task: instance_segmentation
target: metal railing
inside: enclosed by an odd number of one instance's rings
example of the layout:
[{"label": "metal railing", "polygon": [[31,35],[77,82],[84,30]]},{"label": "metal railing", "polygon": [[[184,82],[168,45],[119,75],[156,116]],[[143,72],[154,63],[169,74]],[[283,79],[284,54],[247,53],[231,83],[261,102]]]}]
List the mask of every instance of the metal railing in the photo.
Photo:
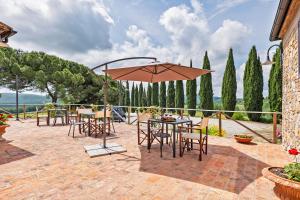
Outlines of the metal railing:
[{"label": "metal railing", "polygon": [[[182,116],[187,116],[188,111],[195,111],[196,113],[211,112],[211,117],[217,118],[219,121],[218,126],[220,134],[222,130],[222,119],[224,118],[233,121],[251,132],[257,136],[263,139],[268,142],[273,143],[277,143],[277,127],[279,116],[283,114],[280,112],[267,112],[247,111],[239,110],[235,111],[223,110],[212,110],[198,109],[176,108],[168,108],[156,107],[166,112],[175,113],[179,116],[184,117]],[[228,113],[258,113],[266,115],[270,115],[271,121],[273,125],[272,132],[272,141],[264,136],[243,123],[241,122],[242,120],[235,119],[229,116]],[[20,106],[19,111],[20,118],[27,119],[25,118],[33,117],[38,109],[42,109],[46,104],[24,104]],[[125,106],[111,105],[117,107],[124,108],[124,111],[126,111],[127,120],[125,121],[129,124],[133,124],[137,120],[136,115],[133,115],[133,113],[137,113],[141,110],[149,109],[153,109],[153,106],[149,107]],[[104,105],[84,104],[52,104],[58,107],[63,107],[71,111],[76,109],[76,107],[82,107],[89,108],[91,107],[100,110],[104,107]],[[0,104],[0,113],[2,112],[11,114],[15,113],[15,104]]]}]

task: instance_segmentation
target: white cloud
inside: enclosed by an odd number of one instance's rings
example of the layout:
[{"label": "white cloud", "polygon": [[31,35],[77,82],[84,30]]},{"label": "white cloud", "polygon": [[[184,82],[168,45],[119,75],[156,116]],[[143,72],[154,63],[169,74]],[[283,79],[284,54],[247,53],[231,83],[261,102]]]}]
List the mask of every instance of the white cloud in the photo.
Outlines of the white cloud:
[{"label": "white cloud", "polygon": [[244,3],[250,0],[222,0],[221,3],[217,4],[216,7],[215,12],[211,15],[210,15],[209,19],[211,19],[220,14],[234,7]]},{"label": "white cloud", "polygon": [[[251,32],[249,28],[240,22],[227,19],[215,30],[212,31],[202,5],[199,1],[195,0],[190,1],[192,6],[182,5],[172,7],[163,12],[160,17],[159,22],[170,37],[171,43],[167,45],[157,45],[145,30],[135,25],[130,25],[126,31],[127,38],[121,43],[114,43],[110,41],[109,28],[113,25],[114,21],[109,14],[109,9],[102,4],[95,0],[90,0],[86,1],[80,0],[75,1],[65,0],[38,1],[34,6],[31,0],[20,1],[12,0],[4,7],[0,7],[0,11],[7,18],[7,22],[20,31],[15,37],[20,36],[17,41],[12,40],[11,45],[32,50],[44,50],[62,57],[80,62],[92,67],[107,61],[125,57],[138,56],[153,56],[162,61],[167,61],[189,65],[189,60],[193,58],[193,63],[196,68],[202,66],[202,61],[205,50],[208,50],[211,66],[214,71],[213,76],[214,95],[220,96],[220,92],[223,74],[226,62],[227,54],[230,47],[234,48],[234,55],[237,56],[241,54],[241,44],[244,43]],[[237,75],[243,72],[243,68],[237,68]],[[238,79],[238,86],[242,84],[241,79]],[[5,4],[4,0],[0,0],[1,5]],[[10,9],[13,5],[17,9]],[[243,91],[239,88],[238,94]]]},{"label": "white cloud", "polygon": [[62,53],[67,53],[71,54],[75,52],[84,52],[93,49],[106,49],[111,48],[112,45],[110,41],[109,32],[110,27],[114,22],[110,16],[106,7],[101,2],[94,0],[42,0],[38,1],[26,0],[12,0],[8,1],[4,0],[0,0],[0,12],[3,20],[17,30],[18,34],[11,40],[13,45],[23,49],[31,49]]},{"label": "white cloud", "polygon": [[[80,53],[73,54],[69,58],[86,64],[90,66],[95,66],[103,62],[119,58],[134,56],[153,56],[162,61],[168,61],[188,65],[191,58],[195,67],[201,67],[204,53],[208,49],[212,69],[216,71],[213,74],[213,86],[215,95],[220,96],[221,91],[222,79],[227,57],[228,51],[231,46],[234,50],[234,55],[240,55],[241,47],[251,32],[249,28],[244,25],[240,22],[227,19],[223,21],[222,25],[214,31],[211,30],[206,17],[204,11],[200,9],[200,5],[194,0],[192,8],[185,5],[181,5],[169,8],[160,17],[159,22],[162,26],[169,34],[172,42],[168,45],[164,46],[156,45],[151,39],[148,33],[144,30],[135,25],[130,25],[126,31],[127,40],[120,44],[113,44],[112,49],[103,50],[93,49],[84,54]],[[238,85],[241,85],[241,79],[238,79]],[[131,63],[137,63],[135,61]]]}]

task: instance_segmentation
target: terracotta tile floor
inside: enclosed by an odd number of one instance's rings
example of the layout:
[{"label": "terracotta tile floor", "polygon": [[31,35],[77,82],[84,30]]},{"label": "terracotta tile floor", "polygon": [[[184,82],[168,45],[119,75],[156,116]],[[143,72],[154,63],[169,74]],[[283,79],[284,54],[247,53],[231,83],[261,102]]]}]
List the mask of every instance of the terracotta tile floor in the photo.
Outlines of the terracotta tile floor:
[{"label": "terracotta tile floor", "polygon": [[171,156],[171,148],[165,145],[162,159],[159,155],[159,146],[154,144],[150,154],[146,149],[146,146],[137,146],[136,127],[123,124],[115,123],[116,137],[110,138],[109,142],[117,142],[126,146],[129,152],[119,155],[93,158],[89,158],[83,149],[83,145],[99,143],[103,140],[89,137],[85,137],[78,135],[75,139],[67,136],[68,126],[45,127],[36,127],[35,122],[29,119],[23,123],[11,121],[11,125],[4,137],[9,141],[0,143],[0,199],[116,199],[276,199],[273,192],[273,183],[262,177],[261,169],[268,166],[282,166],[289,161],[288,156],[279,145],[260,143],[256,145],[244,145],[235,143],[232,139],[209,137],[209,154],[199,163],[197,152],[189,152],[181,158],[177,156],[174,160]]}]

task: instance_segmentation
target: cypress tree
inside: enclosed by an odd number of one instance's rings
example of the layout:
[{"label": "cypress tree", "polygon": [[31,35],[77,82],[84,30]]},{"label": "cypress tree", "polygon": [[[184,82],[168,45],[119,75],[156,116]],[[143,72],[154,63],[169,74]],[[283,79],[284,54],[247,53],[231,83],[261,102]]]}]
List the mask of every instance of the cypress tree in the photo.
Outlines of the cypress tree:
[{"label": "cypress tree", "polygon": [[143,107],[147,107],[147,94],[145,89],[143,90],[142,101],[142,105]]},{"label": "cypress tree", "polygon": [[[253,46],[249,54],[249,57],[246,63],[244,74],[243,82],[244,90],[243,96],[245,109],[248,111],[257,111],[261,112],[262,111],[263,101],[263,77],[262,68],[259,57],[257,56],[257,52],[255,46]],[[248,117],[253,121],[259,121],[261,114],[262,113],[247,113]]]},{"label": "cypress tree", "polygon": [[159,87],[158,83],[153,83],[152,94],[152,104],[155,106],[159,106]]},{"label": "cypress tree", "polygon": [[[199,91],[200,97],[200,108],[203,109],[209,110],[213,110],[214,107],[213,102],[213,95],[212,82],[211,73],[209,73],[201,76],[200,87],[200,93]],[[206,50],[203,63],[203,69],[211,70],[210,69],[210,63]],[[206,117],[211,115],[212,113],[208,111],[204,111],[203,114]]]},{"label": "cypress tree", "polygon": [[139,86],[139,106],[142,107],[143,105],[142,106],[143,102],[143,98],[142,100],[143,92],[143,86],[142,81]]},{"label": "cypress tree", "polygon": [[[169,81],[168,85],[167,98],[167,108],[173,108],[175,107],[175,94],[174,81]],[[168,111],[173,112],[175,111],[173,109]]]},{"label": "cypress tree", "polygon": [[149,106],[147,107],[152,106],[152,88],[150,83],[148,83],[147,96],[147,106]]},{"label": "cypress tree", "polygon": [[281,112],[282,110],[282,69],[280,57],[280,50],[278,49],[277,48],[276,52],[273,57],[273,62],[275,62],[272,66],[270,73],[268,84],[269,90],[269,96],[270,110],[272,111]]},{"label": "cypress tree", "polygon": [[166,106],[166,86],[165,82],[161,82],[160,87],[160,99],[159,104],[160,102],[160,107],[161,107],[165,108]]},{"label": "cypress tree", "polygon": [[134,104],[135,102],[135,107],[139,107],[139,93],[138,86],[137,84],[135,88],[135,92],[134,99],[135,97]]},{"label": "cypress tree", "polygon": [[125,106],[130,106],[130,94],[129,87],[129,83],[130,82],[126,81],[126,85],[125,98]]},{"label": "cypress tree", "polygon": [[[187,80],[186,88],[187,98],[187,105],[189,109],[196,109],[197,93],[197,84],[196,79],[192,80]],[[189,110],[188,112],[190,116],[195,116],[196,112],[195,110]],[[190,60],[190,67],[192,67],[192,60]]]},{"label": "cypress tree", "polygon": [[[131,102],[130,100],[131,104],[131,107],[133,107],[135,106],[135,88],[134,83],[133,81],[131,92]],[[136,109],[132,108],[133,113],[135,110]]]},{"label": "cypress tree", "polygon": [[[176,91],[175,96],[176,94],[175,98],[176,108],[184,108],[184,96],[183,81],[181,80],[177,80],[176,83]],[[180,114],[180,110],[177,110],[177,113]]]},{"label": "cypress tree", "polygon": [[[235,110],[236,102],[236,93],[237,87],[236,76],[236,72],[234,62],[233,53],[232,48],[230,48],[226,66],[225,71],[223,76],[222,89],[222,101],[223,109],[226,110],[230,110],[234,111]],[[230,112],[225,114],[232,116],[233,114],[233,112]]]}]

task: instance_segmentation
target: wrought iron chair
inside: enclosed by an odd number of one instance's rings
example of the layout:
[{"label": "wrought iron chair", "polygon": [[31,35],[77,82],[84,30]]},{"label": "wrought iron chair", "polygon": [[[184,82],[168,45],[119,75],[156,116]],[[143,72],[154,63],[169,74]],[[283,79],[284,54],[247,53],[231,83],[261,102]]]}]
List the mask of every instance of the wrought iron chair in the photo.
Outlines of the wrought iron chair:
[{"label": "wrought iron chair", "polygon": [[138,113],[137,118],[138,118],[137,121],[137,129],[138,141],[138,145],[140,145],[146,140],[148,136],[147,131],[148,133],[148,129],[147,125],[148,121],[151,117],[151,114],[149,113]]},{"label": "wrought iron chair", "polygon": [[103,112],[99,111],[97,111],[96,113],[95,111],[95,116],[93,120],[91,122],[91,131],[93,135],[94,133],[96,138],[99,134],[103,134],[104,132],[104,123],[99,119],[103,118]]},{"label": "wrought iron chair", "polygon": [[54,113],[54,117],[53,126],[55,126],[57,122],[57,119],[60,118],[63,126],[65,125],[65,119],[66,115],[65,111],[61,110],[56,110]]},{"label": "wrought iron chair", "polygon": [[44,108],[43,107],[40,111],[37,106],[36,108],[36,112],[37,126],[41,126],[40,125],[41,118],[42,119],[46,120],[46,124],[49,125],[49,117],[47,113],[47,110]]},{"label": "wrought iron chair", "polygon": [[[106,119],[107,117],[106,126],[106,131],[107,135],[110,135],[111,129],[112,126],[114,133],[115,133],[114,123],[113,122],[114,120],[112,119],[113,115],[112,117],[112,112],[109,108],[106,112]],[[98,116],[101,122],[103,122],[104,116],[104,111],[99,111],[99,115]]]},{"label": "wrought iron chair", "polygon": [[[198,124],[193,125],[193,127],[184,127],[184,129],[183,130],[180,126],[179,129],[179,139],[180,153],[180,157],[182,157],[184,153],[185,149],[190,150],[197,150],[200,152],[199,157],[200,162],[202,159],[202,153],[207,154],[208,136],[208,126],[209,118],[203,118],[201,122]],[[200,149],[194,149],[192,144],[199,144]],[[206,129],[205,136],[203,136],[203,130]],[[197,143],[192,142],[195,140]],[[196,131],[200,131],[197,134]]]},{"label": "wrought iron chair", "polygon": [[87,121],[86,123],[84,116],[84,113],[91,113],[93,112],[92,109],[82,108],[78,108],[76,109],[77,115],[76,122],[82,122],[76,125],[80,126],[79,127],[79,131],[81,135],[81,132],[86,132],[86,128],[87,129],[89,125]]}]

